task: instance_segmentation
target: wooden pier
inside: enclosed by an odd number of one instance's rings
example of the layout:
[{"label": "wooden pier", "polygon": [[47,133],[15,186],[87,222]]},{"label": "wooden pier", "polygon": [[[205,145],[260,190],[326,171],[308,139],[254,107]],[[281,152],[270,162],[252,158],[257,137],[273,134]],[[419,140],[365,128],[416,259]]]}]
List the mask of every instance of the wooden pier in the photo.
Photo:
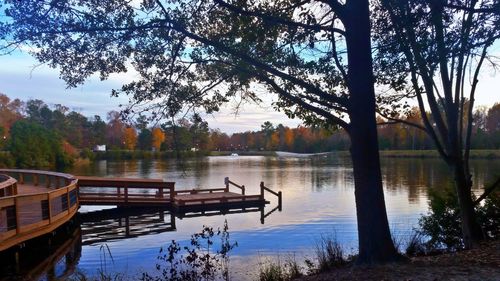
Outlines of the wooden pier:
[{"label": "wooden pier", "polygon": [[241,208],[244,212],[246,208],[261,207],[268,203],[264,196],[266,192],[277,196],[279,209],[281,211],[282,193],[271,190],[262,183],[260,185],[260,194],[247,195],[245,185],[239,185],[226,178],[222,188],[181,190],[175,190],[175,182],[168,182],[158,179],[106,178],[101,177],[75,176],[67,174],[33,170],[0,169],[0,252],[16,245],[20,245],[27,240],[50,233],[60,226],[72,219],[77,212],[80,205],[113,205],[121,207],[154,207],[167,208],[175,213],[185,214],[189,212],[198,212],[202,214],[206,212],[213,211],[224,213],[231,209]]},{"label": "wooden pier", "polygon": [[0,196],[0,216],[0,251],[22,243],[28,240],[51,232],[71,219],[76,213],[79,207],[78,200],[78,190],[77,181],[73,176],[66,174],[32,170],[20,170],[2,169],[0,172],[4,181],[0,183]]},{"label": "wooden pier", "polygon": [[[225,178],[225,188],[179,190],[175,190],[175,183],[156,179],[107,178],[97,177],[77,176],[79,189],[79,201],[80,205],[112,205],[128,207],[170,207],[177,211],[182,210],[205,210],[236,206],[260,206],[269,202],[265,200],[264,193],[266,191],[277,196],[281,204],[281,192],[275,192],[261,184],[261,193],[254,195],[245,195],[245,185],[239,185]],[[236,188],[239,192],[230,191],[231,187]]]}]

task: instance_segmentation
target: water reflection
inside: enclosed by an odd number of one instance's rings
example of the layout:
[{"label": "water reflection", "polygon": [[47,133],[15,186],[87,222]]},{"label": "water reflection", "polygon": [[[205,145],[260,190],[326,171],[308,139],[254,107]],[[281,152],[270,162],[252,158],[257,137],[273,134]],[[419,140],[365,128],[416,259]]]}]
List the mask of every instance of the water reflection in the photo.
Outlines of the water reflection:
[{"label": "water reflection", "polygon": [[38,239],[24,248],[17,251],[18,261],[16,265],[15,251],[9,251],[2,253],[2,267],[0,280],[4,281],[11,280],[45,280],[50,281],[61,280],[65,280],[76,272],[78,263],[81,257],[82,247],[82,235],[79,227],[74,225],[67,225],[61,229],[50,240]]},{"label": "water reflection", "polygon": [[176,230],[175,221],[175,216],[170,212],[166,210],[117,208],[109,209],[84,213],[80,214],[81,226],[83,239],[82,240],[83,245],[90,245],[109,242],[114,240],[134,238],[142,236]]},{"label": "water reflection", "polygon": [[[270,197],[271,203],[265,209],[253,208],[179,214],[175,215],[165,212],[162,220],[160,214],[155,211],[143,216],[151,224],[143,224],[139,214],[128,215],[128,223],[135,222],[144,231],[133,237],[135,227],[130,225],[128,237],[126,215],[119,217],[106,217],[104,225],[94,222],[86,225],[95,227],[91,232],[102,231],[107,235],[121,238],[106,241],[112,250],[115,262],[115,269],[120,273],[125,267],[131,275],[139,271],[151,269],[161,246],[172,240],[188,242],[191,234],[199,231],[203,224],[219,228],[227,219],[231,232],[231,236],[240,245],[232,252],[235,259],[233,270],[244,274],[249,267],[257,268],[259,256],[293,252],[299,258],[309,255],[314,248],[315,239],[326,233],[335,232],[338,240],[349,249],[357,247],[357,229],[355,211],[352,166],[349,158],[334,155],[308,158],[283,158],[254,156],[244,157],[210,157],[199,159],[190,159],[182,162],[150,160],[134,161],[99,161],[90,166],[77,168],[72,174],[118,177],[162,178],[176,183],[176,189],[213,188],[224,187],[224,178],[228,177],[234,182],[245,185],[247,194],[259,194],[259,183],[264,180],[266,186],[283,192],[283,208],[279,213],[276,198]],[[449,170],[440,159],[382,159],[382,167],[386,204],[391,227],[396,234],[409,233],[417,223],[420,216],[428,210],[428,193],[431,188],[440,189],[452,183]],[[500,161],[486,160],[473,160],[471,164],[475,192],[481,192],[482,187],[500,168]],[[97,244],[85,244],[78,267],[91,272],[99,266],[98,249]],[[149,228],[157,227],[163,231],[145,232]],[[112,232],[106,224],[121,230]],[[236,280],[248,279],[238,274]]]}]

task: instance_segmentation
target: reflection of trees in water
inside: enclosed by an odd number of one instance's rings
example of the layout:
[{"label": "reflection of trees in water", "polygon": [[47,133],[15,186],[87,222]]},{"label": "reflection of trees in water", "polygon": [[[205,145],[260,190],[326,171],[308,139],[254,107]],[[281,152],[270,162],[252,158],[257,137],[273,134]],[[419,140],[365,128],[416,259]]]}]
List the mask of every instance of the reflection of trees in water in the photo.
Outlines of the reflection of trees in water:
[{"label": "reflection of trees in water", "polygon": [[489,184],[500,176],[500,162],[498,159],[482,160],[476,160],[472,159],[474,160],[470,160],[470,167],[472,172],[473,182],[473,188],[476,191],[483,190],[484,186]]},{"label": "reflection of trees in water", "polygon": [[389,192],[396,193],[404,191],[408,192],[408,199],[410,204],[418,204],[421,197],[427,197],[428,188],[437,188],[448,185],[450,181],[448,174],[448,170],[444,164],[440,162],[440,159],[417,159],[413,158],[409,159],[389,158],[385,158],[382,162],[382,172],[386,190]]},{"label": "reflection of trees in water", "polygon": [[[397,193],[403,191],[408,191],[408,198],[410,203],[418,203],[421,197],[427,198],[429,188],[438,189],[443,189],[450,186],[453,180],[451,172],[441,159],[428,159],[410,158],[406,159],[398,158],[383,158],[382,163],[382,172],[387,192]],[[487,160],[471,160],[471,168],[473,176],[474,189],[478,191],[483,189],[486,182],[493,179],[495,175],[500,169],[500,165],[499,161]]]},{"label": "reflection of trees in water", "polygon": [[151,159],[144,159],[140,161],[140,163],[139,176],[145,178],[149,178],[149,176],[151,173],[153,166],[154,161]]}]

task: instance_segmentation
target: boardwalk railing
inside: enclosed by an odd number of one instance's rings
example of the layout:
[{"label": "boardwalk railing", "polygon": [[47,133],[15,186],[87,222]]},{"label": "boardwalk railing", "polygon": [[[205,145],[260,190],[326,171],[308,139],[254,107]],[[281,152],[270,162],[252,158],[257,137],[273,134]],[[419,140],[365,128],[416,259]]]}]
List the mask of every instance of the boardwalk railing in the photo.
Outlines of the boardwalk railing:
[{"label": "boardwalk railing", "polygon": [[[15,186],[9,196],[0,197],[0,251],[4,250],[14,245],[19,244],[29,239],[48,233],[52,231],[72,218],[77,211],[79,205],[77,193],[77,180],[70,175],[43,171],[0,169],[0,173],[5,174],[4,177],[10,177],[2,183],[8,182],[10,186]],[[15,185],[12,181],[16,181]]]},{"label": "boardwalk railing", "polygon": [[245,195],[245,187],[246,186],[242,185],[241,186],[229,180],[229,177],[226,177],[225,180],[226,192],[229,192],[230,185],[239,188],[241,190],[241,194],[244,195]]},{"label": "boardwalk railing", "polygon": [[101,204],[122,205],[136,205],[140,204],[159,205],[163,205],[170,204],[173,200],[175,193],[174,188],[175,182],[165,182],[160,179],[143,179],[121,178],[112,178],[92,177],[78,176],[79,196],[81,204],[92,204],[97,205]]},{"label": "boardwalk railing", "polygon": [[16,195],[17,193],[17,181],[9,176],[4,174],[0,174],[0,198],[8,196]]}]

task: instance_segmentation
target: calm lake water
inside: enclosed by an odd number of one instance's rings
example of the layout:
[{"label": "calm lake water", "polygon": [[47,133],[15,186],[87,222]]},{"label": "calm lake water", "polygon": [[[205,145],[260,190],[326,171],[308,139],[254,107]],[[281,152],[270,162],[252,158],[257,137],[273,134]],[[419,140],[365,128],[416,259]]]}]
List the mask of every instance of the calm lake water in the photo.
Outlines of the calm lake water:
[{"label": "calm lake water", "polygon": [[[93,275],[100,269],[110,273],[126,274],[133,279],[139,277],[141,272],[154,272],[160,247],[167,245],[172,240],[188,243],[191,234],[200,231],[203,225],[221,227],[227,219],[232,241],[237,241],[238,247],[231,251],[231,275],[234,280],[255,280],[259,264],[267,259],[294,255],[299,262],[308,257],[312,257],[316,241],[325,235],[334,235],[344,246],[347,252],[355,251],[357,246],[357,235],[352,168],[349,158],[332,155],[304,158],[287,158],[252,156],[226,157],[212,157],[188,160],[183,162],[147,160],[129,161],[100,161],[88,166],[75,168],[72,174],[117,177],[160,178],[176,182],[176,189],[208,188],[223,187],[224,177],[246,186],[247,194],[258,194],[261,180],[272,190],[283,191],[283,210],[273,212],[262,221],[262,213],[259,209],[251,212],[221,215],[177,218],[168,212],[157,212],[110,215],[102,220],[107,213],[101,213],[98,220],[87,214],[80,233],[76,234],[75,242],[71,241],[60,247],[62,254],[70,252],[70,258],[58,257],[42,271],[49,272],[35,278],[49,279],[53,276],[62,276],[74,270]],[[382,159],[386,205],[392,232],[404,239],[417,224],[419,217],[428,211],[428,193],[431,188],[442,188],[450,183],[448,170],[440,159]],[[474,160],[471,164],[474,174],[474,192],[481,193],[481,186],[496,172],[500,171],[500,161],[490,160]],[[264,213],[271,211],[277,204],[277,200],[270,195],[265,196],[272,202],[265,207]],[[95,212],[99,207],[81,207],[80,212]],[[124,238],[128,222],[128,230],[137,237]]]}]

